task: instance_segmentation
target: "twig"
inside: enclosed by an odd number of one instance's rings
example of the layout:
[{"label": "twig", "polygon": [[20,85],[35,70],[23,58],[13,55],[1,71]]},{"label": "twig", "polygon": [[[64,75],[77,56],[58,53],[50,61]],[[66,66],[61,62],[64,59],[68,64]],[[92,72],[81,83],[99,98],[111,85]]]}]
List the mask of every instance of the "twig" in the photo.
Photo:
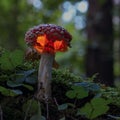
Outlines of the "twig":
[{"label": "twig", "polygon": [[0,104],[0,120],[3,120],[3,112]]},{"label": "twig", "polygon": [[77,101],[77,97],[74,102],[74,106],[76,106]]},{"label": "twig", "polygon": [[56,104],[58,108],[59,105],[55,97],[54,98],[55,104]]}]

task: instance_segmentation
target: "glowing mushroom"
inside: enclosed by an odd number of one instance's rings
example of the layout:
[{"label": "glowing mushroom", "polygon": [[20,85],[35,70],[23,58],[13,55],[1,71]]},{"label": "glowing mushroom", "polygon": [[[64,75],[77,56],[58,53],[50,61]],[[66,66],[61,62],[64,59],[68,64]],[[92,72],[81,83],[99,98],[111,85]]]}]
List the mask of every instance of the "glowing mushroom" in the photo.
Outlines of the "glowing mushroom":
[{"label": "glowing mushroom", "polygon": [[25,35],[25,39],[26,43],[34,49],[40,54],[41,54],[41,58],[39,67],[38,76],[38,91],[36,96],[38,100],[49,100],[51,97],[51,80],[52,74],[51,76],[52,68],[52,67],[54,59],[56,52],[64,52],[68,50],[68,47],[70,47],[70,42],[72,38],[72,36],[63,28],[59,26],[52,24],[41,24],[39,25],[34,27],[28,30]]}]

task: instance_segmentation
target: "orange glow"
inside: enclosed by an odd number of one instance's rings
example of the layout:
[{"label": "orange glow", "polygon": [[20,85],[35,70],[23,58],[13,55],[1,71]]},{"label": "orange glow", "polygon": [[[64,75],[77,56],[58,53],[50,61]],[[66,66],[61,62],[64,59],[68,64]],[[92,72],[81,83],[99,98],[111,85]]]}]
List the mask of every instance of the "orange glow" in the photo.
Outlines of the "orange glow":
[{"label": "orange glow", "polygon": [[62,40],[58,40],[54,42],[54,47],[55,51],[58,51],[63,52],[67,51],[67,44]]},{"label": "orange glow", "polygon": [[47,35],[42,35],[44,36],[38,36],[37,40],[36,41],[36,45],[35,43],[34,47],[38,52],[43,53],[47,52],[48,53],[53,53],[53,54],[59,51],[62,52],[67,51],[67,45],[65,41],[63,40],[55,40],[55,42],[52,41],[47,39],[46,36]]}]

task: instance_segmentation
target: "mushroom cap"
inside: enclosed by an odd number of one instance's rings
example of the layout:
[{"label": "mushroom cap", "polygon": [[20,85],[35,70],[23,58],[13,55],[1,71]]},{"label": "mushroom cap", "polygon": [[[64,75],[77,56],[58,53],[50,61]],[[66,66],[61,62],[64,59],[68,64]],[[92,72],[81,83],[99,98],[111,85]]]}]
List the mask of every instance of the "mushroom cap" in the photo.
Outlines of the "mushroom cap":
[{"label": "mushroom cap", "polygon": [[63,28],[60,26],[59,26],[52,24],[41,24],[37,26],[35,26],[27,31],[25,35],[25,40],[27,44],[31,46],[35,49],[40,53],[55,53],[59,51],[62,52],[67,51],[68,47],[70,47],[70,42],[72,38],[72,37],[68,32],[68,31]]}]

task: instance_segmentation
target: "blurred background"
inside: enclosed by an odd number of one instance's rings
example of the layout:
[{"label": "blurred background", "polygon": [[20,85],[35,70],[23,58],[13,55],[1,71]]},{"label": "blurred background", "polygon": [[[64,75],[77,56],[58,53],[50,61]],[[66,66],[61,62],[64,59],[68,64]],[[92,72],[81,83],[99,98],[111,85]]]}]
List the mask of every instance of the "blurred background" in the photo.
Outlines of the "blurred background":
[{"label": "blurred background", "polygon": [[96,81],[98,81],[107,85],[113,85],[114,81],[120,82],[120,0],[1,0],[0,3],[0,49],[3,48],[13,51],[16,49],[20,49],[24,51],[27,47],[24,40],[24,36],[26,31],[33,26],[38,25],[44,23],[50,23],[62,26],[66,29],[72,34],[73,38],[71,43],[72,47],[65,53],[60,53],[56,54],[56,59],[60,65],[61,68],[66,67],[72,72],[78,75],[90,77],[97,73],[97,77]]}]

